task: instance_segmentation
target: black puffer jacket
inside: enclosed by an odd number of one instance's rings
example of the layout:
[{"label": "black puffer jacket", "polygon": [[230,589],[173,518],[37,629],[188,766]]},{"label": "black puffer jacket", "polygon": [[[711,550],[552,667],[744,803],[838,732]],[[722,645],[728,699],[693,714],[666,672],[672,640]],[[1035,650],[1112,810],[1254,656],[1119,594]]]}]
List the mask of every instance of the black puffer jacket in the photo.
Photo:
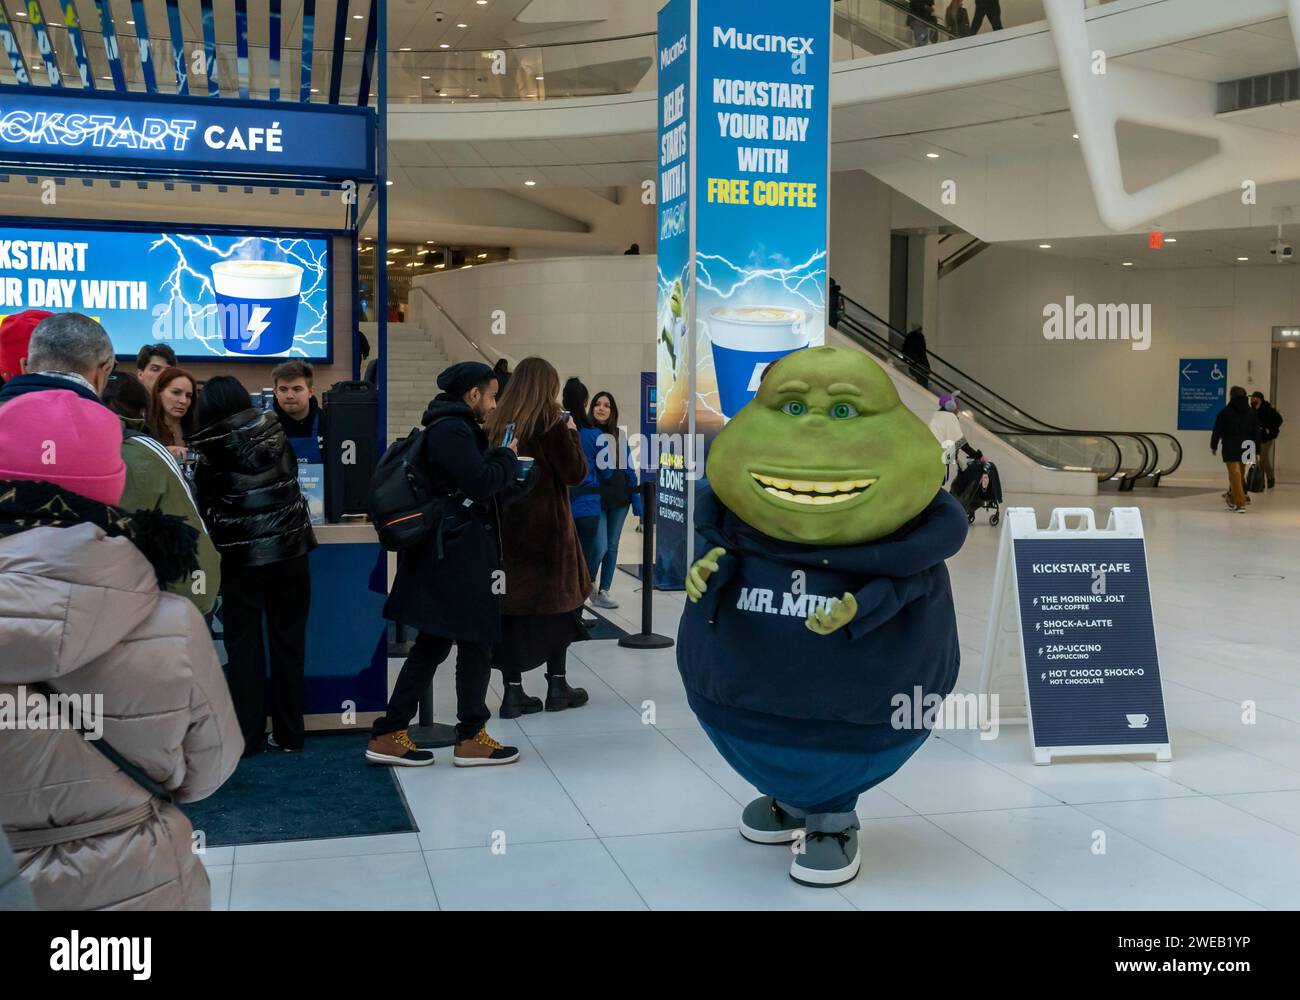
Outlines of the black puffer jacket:
[{"label": "black puffer jacket", "polygon": [[307,505],[297,482],[297,463],[279,419],[272,413],[250,408],[204,427],[187,441],[200,455],[195,474],[195,486],[201,512],[226,570],[267,565],[307,554],[316,544]]},{"label": "black puffer jacket", "polygon": [[1242,461],[1247,458],[1246,449],[1247,442],[1253,442],[1256,448],[1261,438],[1259,422],[1256,413],[1250,406],[1245,396],[1232,397],[1229,402],[1217,415],[1210,442],[1211,450],[1216,451],[1221,441],[1223,446],[1222,458],[1225,463]]}]

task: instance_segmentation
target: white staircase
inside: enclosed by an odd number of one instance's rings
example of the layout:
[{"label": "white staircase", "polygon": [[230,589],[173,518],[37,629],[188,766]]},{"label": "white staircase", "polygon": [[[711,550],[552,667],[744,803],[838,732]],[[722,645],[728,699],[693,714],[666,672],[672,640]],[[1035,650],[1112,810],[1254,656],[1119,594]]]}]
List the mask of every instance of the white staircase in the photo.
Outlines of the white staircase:
[{"label": "white staircase", "polygon": [[[429,402],[439,391],[436,385],[437,375],[450,365],[451,361],[441,343],[436,341],[417,323],[391,323],[387,325],[387,374],[388,396],[387,433],[390,443],[420,426],[420,420]],[[368,332],[372,344],[377,343],[377,336]]]}]

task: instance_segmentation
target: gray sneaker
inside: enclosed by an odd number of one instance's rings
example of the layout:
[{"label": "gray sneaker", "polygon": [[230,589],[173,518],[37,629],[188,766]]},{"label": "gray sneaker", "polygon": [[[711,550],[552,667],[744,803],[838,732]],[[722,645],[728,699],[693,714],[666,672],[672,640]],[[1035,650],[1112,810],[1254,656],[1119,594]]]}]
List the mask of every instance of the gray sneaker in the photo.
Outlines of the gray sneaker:
[{"label": "gray sneaker", "polygon": [[761,844],[781,844],[793,842],[803,828],[803,820],[788,815],[771,796],[762,796],[748,804],[743,811],[739,832],[746,840]]},{"label": "gray sneaker", "polygon": [[610,597],[607,591],[600,590],[594,594],[589,599],[592,606],[605,609],[616,609],[620,605]]},{"label": "gray sneaker", "polygon": [[841,885],[853,880],[858,874],[860,867],[860,855],[857,829],[850,828],[836,833],[814,832],[807,835],[803,844],[803,852],[797,855],[791,865],[790,875],[793,880],[801,884],[816,887],[832,887]]}]

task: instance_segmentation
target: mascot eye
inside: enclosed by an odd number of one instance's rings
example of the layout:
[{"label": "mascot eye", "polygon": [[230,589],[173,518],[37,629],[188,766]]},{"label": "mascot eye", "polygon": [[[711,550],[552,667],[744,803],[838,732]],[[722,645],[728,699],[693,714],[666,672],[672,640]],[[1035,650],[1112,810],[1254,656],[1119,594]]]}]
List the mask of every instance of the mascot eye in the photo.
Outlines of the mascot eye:
[{"label": "mascot eye", "polygon": [[796,400],[788,402],[782,407],[782,411],[793,416],[799,416],[803,415],[808,411],[805,403]]},{"label": "mascot eye", "polygon": [[847,419],[858,415],[857,409],[849,403],[840,403],[834,405],[831,410],[831,414],[834,419]]}]

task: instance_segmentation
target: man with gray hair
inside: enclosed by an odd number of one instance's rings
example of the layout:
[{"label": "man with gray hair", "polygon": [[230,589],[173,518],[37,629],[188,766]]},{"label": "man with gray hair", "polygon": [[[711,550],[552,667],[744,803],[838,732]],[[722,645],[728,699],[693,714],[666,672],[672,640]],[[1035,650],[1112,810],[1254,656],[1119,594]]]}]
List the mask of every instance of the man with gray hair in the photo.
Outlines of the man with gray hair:
[{"label": "man with gray hair", "polygon": [[[182,518],[198,531],[198,573],[192,578],[179,578],[166,589],[190,600],[205,616],[213,611],[220,585],[220,559],[204,525],[179,467],[165,447],[150,436],[130,427],[124,419],[121,455],[127,469],[125,489],[119,506],[125,510],[153,509]],[[48,316],[35,327],[22,364],[23,374],[5,383],[0,390],[0,406],[26,393],[63,389],[99,403],[115,366],[114,348],[101,324],[79,313],[61,313]]]},{"label": "man with gray hair", "polygon": [[47,317],[33,331],[25,359],[21,363],[23,374],[6,383],[0,393],[0,405],[26,393],[50,389],[64,389],[98,402],[114,368],[115,358],[111,340],[100,324],[85,315],[74,313],[61,313]]}]

